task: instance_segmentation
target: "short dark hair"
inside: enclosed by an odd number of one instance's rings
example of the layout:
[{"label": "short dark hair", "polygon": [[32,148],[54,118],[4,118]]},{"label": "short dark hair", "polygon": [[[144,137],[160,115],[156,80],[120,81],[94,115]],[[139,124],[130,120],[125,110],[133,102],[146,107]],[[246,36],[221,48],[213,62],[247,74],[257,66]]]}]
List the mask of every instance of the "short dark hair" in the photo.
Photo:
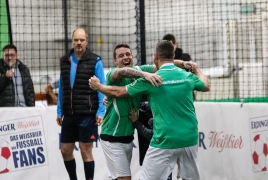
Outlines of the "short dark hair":
[{"label": "short dark hair", "polygon": [[114,59],[116,59],[116,49],[118,49],[122,47],[130,49],[130,53],[131,51],[130,46],[128,44],[124,43],[120,43],[116,45],[114,49],[113,54]]},{"label": "short dark hair", "polygon": [[162,39],[163,40],[172,41],[173,44],[176,44],[176,40],[174,35],[170,34],[166,34]]},{"label": "short dark hair", "polygon": [[158,42],[156,46],[156,53],[157,53],[160,60],[173,60],[175,55],[174,54],[174,47],[170,41],[166,40],[162,40]]},{"label": "short dark hair", "polygon": [[14,49],[17,54],[17,47],[16,46],[12,44],[9,44],[5,46],[2,48],[3,53],[6,49]]},{"label": "short dark hair", "polygon": [[88,35],[87,31],[83,28],[78,28],[74,30],[72,34],[72,40],[74,35],[74,34],[76,30],[80,29],[84,30],[86,37],[88,40]]}]

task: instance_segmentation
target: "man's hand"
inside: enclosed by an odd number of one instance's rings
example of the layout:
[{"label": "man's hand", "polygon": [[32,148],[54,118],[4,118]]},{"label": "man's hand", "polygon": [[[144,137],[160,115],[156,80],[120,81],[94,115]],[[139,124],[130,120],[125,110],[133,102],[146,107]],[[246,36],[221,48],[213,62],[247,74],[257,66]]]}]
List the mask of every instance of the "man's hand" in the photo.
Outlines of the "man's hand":
[{"label": "man's hand", "polygon": [[100,85],[100,81],[95,75],[89,79],[89,84],[90,88],[94,90],[98,90],[98,86]]},{"label": "man's hand", "polygon": [[11,70],[7,70],[6,73],[6,77],[8,78],[12,78],[13,76],[13,71]]},{"label": "man's hand", "polygon": [[190,69],[191,72],[195,74],[199,71],[200,71],[198,64],[191,61],[189,62],[193,65],[190,66],[194,67]]},{"label": "man's hand", "polygon": [[[53,87],[51,85],[47,85],[47,88],[46,86],[45,91],[52,100],[52,105],[57,105],[57,96],[53,91]],[[49,103],[49,100],[48,101]]]},{"label": "man's hand", "polygon": [[153,73],[150,73],[144,72],[144,77],[147,81],[152,82],[150,83],[154,86],[158,86],[157,87],[161,84],[162,84],[162,78],[159,76]]},{"label": "man's hand", "polygon": [[56,120],[58,125],[61,126],[62,126],[62,117],[61,116],[57,116]]},{"label": "man's hand", "polygon": [[100,126],[101,125],[103,121],[103,117],[101,116],[96,116],[96,125]]},{"label": "man's hand", "polygon": [[197,63],[196,63],[192,61],[184,61],[183,64],[185,69],[187,69],[191,72],[195,72],[197,67]]},{"label": "man's hand", "polygon": [[201,71],[198,65],[196,63],[196,68],[191,72],[193,73],[200,79],[204,82],[205,86],[203,90],[201,91],[205,92],[210,90],[210,86],[207,76],[204,75]]},{"label": "man's hand", "polygon": [[129,117],[133,124],[135,121],[137,121],[137,110],[136,110],[133,108],[132,107],[129,111]]},{"label": "man's hand", "polygon": [[105,96],[103,99],[103,103],[107,108],[108,104],[108,98]]}]

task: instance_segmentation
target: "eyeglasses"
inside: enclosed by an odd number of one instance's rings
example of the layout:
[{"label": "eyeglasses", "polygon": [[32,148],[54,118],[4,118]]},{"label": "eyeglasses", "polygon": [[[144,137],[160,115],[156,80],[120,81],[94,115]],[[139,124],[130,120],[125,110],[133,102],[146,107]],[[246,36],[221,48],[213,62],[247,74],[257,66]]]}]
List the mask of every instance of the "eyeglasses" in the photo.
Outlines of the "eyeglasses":
[{"label": "eyeglasses", "polygon": [[8,57],[12,58],[16,57],[16,54],[6,54],[5,53],[4,58],[8,58]]}]

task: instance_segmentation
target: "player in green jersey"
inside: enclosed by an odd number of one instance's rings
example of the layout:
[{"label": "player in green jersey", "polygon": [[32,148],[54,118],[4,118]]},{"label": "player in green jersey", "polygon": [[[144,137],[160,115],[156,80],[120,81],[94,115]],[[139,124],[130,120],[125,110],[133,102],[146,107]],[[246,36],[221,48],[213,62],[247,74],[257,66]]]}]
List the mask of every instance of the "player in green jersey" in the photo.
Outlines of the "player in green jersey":
[{"label": "player in green jersey", "polygon": [[[130,180],[131,178],[130,164],[132,155],[132,141],[134,138],[134,129],[129,119],[128,114],[128,110],[133,107],[137,109],[139,107],[141,96],[136,96],[137,97],[112,98],[108,98],[108,106],[104,118],[100,136],[103,149],[109,171],[113,179],[124,180]],[[133,82],[138,78],[142,77],[143,78],[154,86],[159,86],[157,85],[163,81],[157,74],[153,74],[157,69],[155,65],[151,65],[133,66],[133,56],[129,46],[126,44],[118,44],[114,49],[114,61],[116,68],[111,69],[106,76],[106,84],[109,85],[124,86]],[[188,66],[188,68],[195,65],[192,63],[183,63],[183,61],[177,60],[175,62],[177,66]]]},{"label": "player in green jersey", "polygon": [[207,77],[203,75],[199,68],[194,69],[193,73],[187,72],[176,67],[173,62],[174,56],[174,50],[172,45],[169,41],[163,40],[157,44],[154,56],[154,62],[158,70],[156,74],[162,77],[163,83],[157,87],[148,82],[142,78],[124,87],[114,86],[107,86],[101,85],[96,77],[90,78],[89,83],[92,89],[98,90],[108,96],[117,98],[130,96],[135,97],[144,94],[147,96],[154,116],[154,133],[144,160],[141,178],[140,180],[158,180],[167,178],[177,162],[178,165],[180,177],[184,179],[199,179],[199,171],[197,161],[198,125],[196,117],[192,94],[193,90],[202,91],[209,91],[209,85]]}]

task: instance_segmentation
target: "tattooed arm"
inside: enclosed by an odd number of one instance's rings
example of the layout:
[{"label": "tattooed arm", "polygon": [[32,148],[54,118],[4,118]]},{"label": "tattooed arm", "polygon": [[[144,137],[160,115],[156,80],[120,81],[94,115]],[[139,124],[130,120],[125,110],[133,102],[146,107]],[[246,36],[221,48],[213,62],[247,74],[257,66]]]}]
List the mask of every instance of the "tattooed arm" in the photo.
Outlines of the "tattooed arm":
[{"label": "tattooed arm", "polygon": [[111,75],[111,80],[114,82],[120,81],[121,79],[126,78],[137,78],[144,77],[144,72],[131,68],[118,68],[114,70]]},{"label": "tattooed arm", "polygon": [[114,70],[111,75],[111,80],[114,82],[120,81],[121,79],[126,78],[144,78],[148,81],[150,81],[153,86],[158,86],[160,82],[161,84],[162,82],[162,78],[159,76],[155,74],[150,73],[141,71],[131,68],[118,68]]}]

